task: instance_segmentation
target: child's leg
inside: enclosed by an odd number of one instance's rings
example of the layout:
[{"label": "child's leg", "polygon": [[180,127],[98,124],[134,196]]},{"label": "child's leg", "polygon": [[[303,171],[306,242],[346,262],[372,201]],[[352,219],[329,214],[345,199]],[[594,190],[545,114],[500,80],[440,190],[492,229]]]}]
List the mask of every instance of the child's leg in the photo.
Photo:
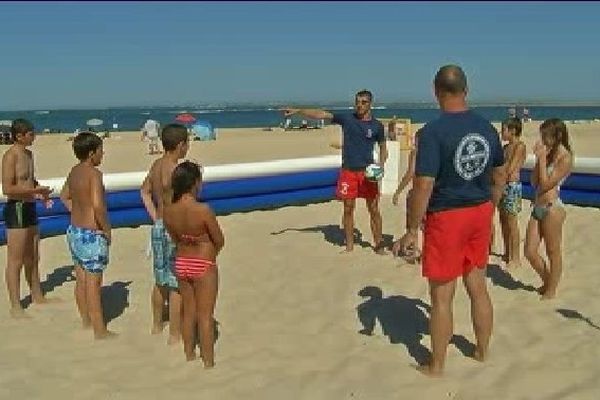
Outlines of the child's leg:
[{"label": "child's leg", "polygon": [[28,237],[27,227],[20,229],[6,229],[7,239],[7,265],[5,273],[6,284],[11,308],[10,310],[11,316],[18,318],[24,316],[24,311],[21,306],[20,301],[20,275],[24,260],[24,255],[26,248],[26,244]]},{"label": "child's leg", "polygon": [[536,273],[538,274],[542,281],[542,286],[537,290],[543,295],[547,285],[548,274],[546,268],[546,264],[542,257],[539,254],[538,250],[541,243],[541,240],[538,223],[534,218],[530,218],[526,232],[524,252],[527,259]]},{"label": "child's leg", "polygon": [[44,303],[45,301],[41,287],[39,272],[39,232],[37,226],[32,226],[27,228],[28,232],[28,235],[26,243],[26,250],[24,256],[24,268],[26,280],[29,286],[33,303]]},{"label": "child's leg", "polygon": [[543,295],[543,299],[550,299],[554,297],[562,274],[562,229],[566,214],[564,209],[559,206],[554,206],[550,208],[547,216],[540,222],[540,229],[545,245],[550,267],[548,273],[548,279],[546,283],[546,289]]},{"label": "child's leg", "polygon": [[103,275],[102,273],[92,273],[85,271],[86,293],[86,297],[89,315],[94,332],[95,339],[103,339],[115,334],[108,331],[104,321],[101,299],[101,290]]},{"label": "child's leg", "polygon": [[80,265],[76,265],[75,270],[76,280],[74,292],[76,304],[82,321],[82,326],[85,328],[91,328],[91,322],[88,310],[86,291],[86,273]]},{"label": "child's leg", "polygon": [[196,312],[196,305],[194,293],[194,289],[191,283],[185,280],[178,279],[180,293],[182,298],[183,306],[182,333],[184,348],[184,352],[188,361],[192,361],[196,358],[195,349],[196,340],[195,342]]},{"label": "child's leg", "polygon": [[168,344],[175,344],[180,342],[181,338],[181,334],[182,302],[182,297],[178,290],[174,289],[170,289],[168,294],[169,298],[169,335]]},{"label": "child's leg", "polygon": [[198,316],[198,331],[200,338],[201,357],[206,368],[210,368],[214,366],[214,343],[215,339],[214,320],[214,311],[218,289],[218,272],[217,268],[213,268],[200,279],[194,281],[194,292],[196,297]]},{"label": "child's leg", "polygon": [[512,214],[508,214],[506,218],[507,218],[508,231],[509,245],[508,247],[509,267],[520,267],[520,235],[518,223],[518,215]]},{"label": "child's leg", "polygon": [[510,257],[511,251],[511,241],[509,223],[509,214],[505,211],[500,208],[498,213],[501,229],[503,241],[503,246],[504,250],[503,255],[503,260],[508,263],[511,259]]},{"label": "child's leg", "polygon": [[153,324],[151,332],[153,334],[157,334],[163,331],[163,311],[164,305],[167,299],[168,294],[168,290],[166,287],[155,284],[152,291],[151,298],[153,320]]}]

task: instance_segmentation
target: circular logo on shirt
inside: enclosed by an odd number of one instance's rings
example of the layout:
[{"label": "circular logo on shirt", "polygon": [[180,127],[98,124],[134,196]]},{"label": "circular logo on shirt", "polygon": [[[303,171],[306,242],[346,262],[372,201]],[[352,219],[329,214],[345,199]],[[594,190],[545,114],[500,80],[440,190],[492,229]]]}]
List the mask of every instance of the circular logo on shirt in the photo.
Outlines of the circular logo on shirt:
[{"label": "circular logo on shirt", "polygon": [[457,174],[465,180],[469,181],[477,177],[483,173],[490,157],[490,147],[488,142],[483,136],[478,133],[470,133],[463,137],[457,147],[454,159],[454,164]]}]

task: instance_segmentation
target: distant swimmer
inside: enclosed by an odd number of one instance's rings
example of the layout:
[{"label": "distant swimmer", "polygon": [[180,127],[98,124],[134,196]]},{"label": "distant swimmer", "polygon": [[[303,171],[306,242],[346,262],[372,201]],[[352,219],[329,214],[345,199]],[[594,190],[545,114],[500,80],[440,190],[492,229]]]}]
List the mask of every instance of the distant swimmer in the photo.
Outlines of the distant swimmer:
[{"label": "distant swimmer", "polygon": [[371,111],[373,96],[369,90],[362,90],[355,94],[354,113],[332,113],[318,109],[299,109],[289,108],[283,109],[285,116],[299,114],[308,118],[330,120],[334,123],[341,125],[343,137],[342,144],[342,164],[336,191],[337,198],[343,201],[344,209],[342,222],[345,234],[345,252],[353,252],[354,244],[354,213],[357,197],[365,199],[370,218],[370,224],[373,236],[373,249],[378,254],[386,254],[382,237],[382,219],[379,207],[379,187],[377,182],[366,179],[365,172],[368,165],[374,163],[373,155],[374,145],[377,144],[379,149],[379,158],[378,163],[382,170],[388,156],[384,128],[381,122],[372,116]]},{"label": "distant swimmer", "polygon": [[[531,183],[535,190],[535,196],[530,220],[527,227],[525,243],[525,256],[542,281],[542,286],[538,289],[543,299],[550,299],[555,297],[557,289],[562,273],[562,234],[566,213],[560,198],[560,187],[571,172],[573,164],[573,157],[567,127],[561,119],[553,118],[543,122],[539,128],[541,140],[535,144],[533,151],[536,157],[536,163],[531,175]],[[549,266],[539,254],[539,249],[543,239]]]},{"label": "distant swimmer", "polygon": [[142,128],[142,140],[146,137],[149,141],[148,147],[150,155],[156,154],[160,154],[161,152],[159,149],[158,144],[159,140],[160,124],[156,121],[152,119],[148,119],[145,123]]}]

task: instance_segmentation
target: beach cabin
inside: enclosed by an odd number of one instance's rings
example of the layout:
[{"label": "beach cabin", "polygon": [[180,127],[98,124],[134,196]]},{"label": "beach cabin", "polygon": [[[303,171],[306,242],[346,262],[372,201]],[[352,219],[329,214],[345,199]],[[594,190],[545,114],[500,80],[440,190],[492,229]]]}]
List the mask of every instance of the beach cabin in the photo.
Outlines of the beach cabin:
[{"label": "beach cabin", "polygon": [[191,127],[191,132],[195,140],[203,141],[216,140],[216,131],[208,121],[196,121]]}]

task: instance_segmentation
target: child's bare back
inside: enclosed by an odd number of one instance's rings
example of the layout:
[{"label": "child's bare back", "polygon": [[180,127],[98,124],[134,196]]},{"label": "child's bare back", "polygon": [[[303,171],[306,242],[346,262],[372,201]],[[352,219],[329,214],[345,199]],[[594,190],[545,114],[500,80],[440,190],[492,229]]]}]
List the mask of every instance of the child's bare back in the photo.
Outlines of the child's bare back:
[{"label": "child's bare back", "polygon": [[67,183],[71,198],[71,220],[72,224],[82,228],[93,229],[103,229],[99,226],[96,214],[99,208],[104,208],[104,189],[101,172],[94,167],[83,164],[77,164],[71,171],[67,179]]}]

